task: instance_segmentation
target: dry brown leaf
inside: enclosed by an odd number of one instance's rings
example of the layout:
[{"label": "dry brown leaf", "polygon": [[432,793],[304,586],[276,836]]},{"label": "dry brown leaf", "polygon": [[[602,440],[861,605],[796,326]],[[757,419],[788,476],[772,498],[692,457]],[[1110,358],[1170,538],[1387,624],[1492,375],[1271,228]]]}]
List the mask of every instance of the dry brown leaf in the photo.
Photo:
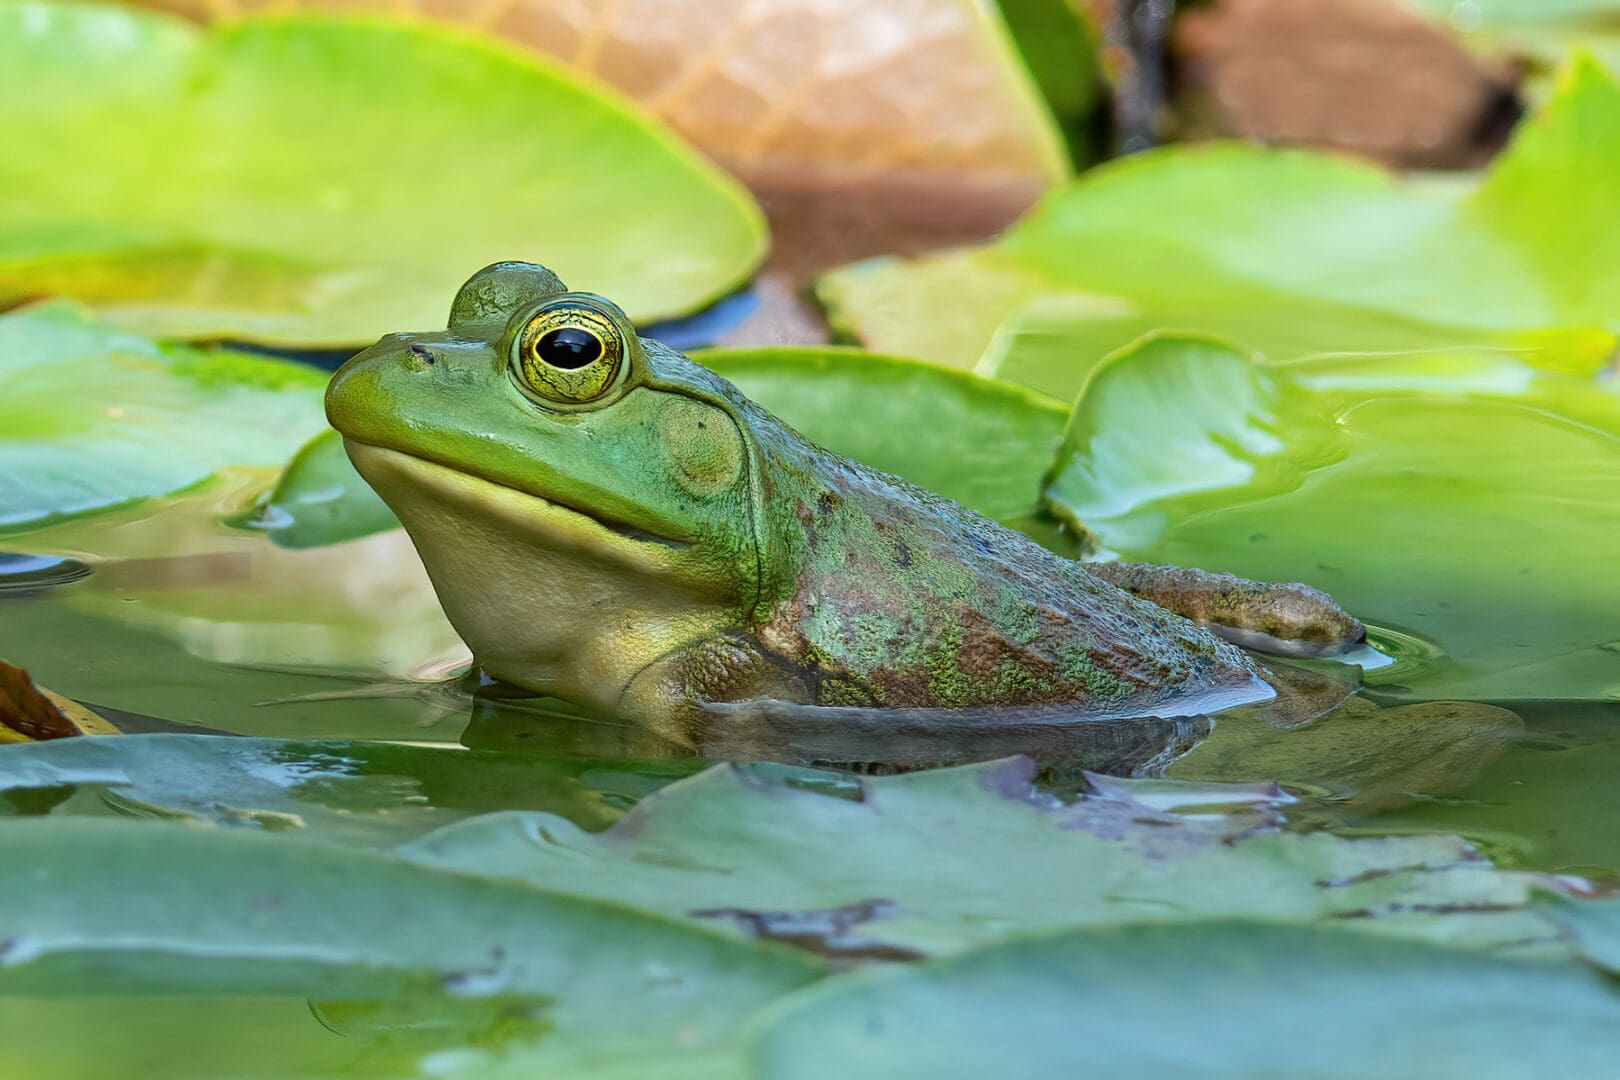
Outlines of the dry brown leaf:
[{"label": "dry brown leaf", "polygon": [[1399,167],[1438,168],[1478,167],[1498,149],[1517,115],[1514,94],[1518,73],[1511,64],[1474,54],[1440,26],[1393,0],[1221,0],[1189,12],[1178,23],[1175,50],[1181,81],[1182,106],[1195,133],[1236,136],[1270,142],[1327,147],[1369,156]]},{"label": "dry brown leaf", "polygon": [[963,193],[1007,203],[1014,215],[1068,170],[1061,142],[992,5],[975,0],[697,0],[676,5],[668,0],[146,0],[147,5],[202,19],[307,9],[420,14],[487,29],[539,49],[604,80],[637,100],[755,188],[772,191],[872,185],[915,192],[922,198]]},{"label": "dry brown leaf", "polygon": [[24,669],[0,660],[0,744],[43,740],[93,734],[118,734],[116,728],[87,708],[35,685],[32,679]]}]

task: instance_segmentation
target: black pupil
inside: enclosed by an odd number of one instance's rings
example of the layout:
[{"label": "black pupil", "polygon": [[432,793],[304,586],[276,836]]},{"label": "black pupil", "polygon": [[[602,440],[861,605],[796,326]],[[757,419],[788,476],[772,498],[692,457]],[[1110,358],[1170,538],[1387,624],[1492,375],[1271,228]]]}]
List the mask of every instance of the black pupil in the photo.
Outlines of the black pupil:
[{"label": "black pupil", "polygon": [[550,331],[541,337],[536,346],[537,356],[543,361],[557,368],[574,369],[585,367],[600,357],[603,351],[602,343],[593,333],[577,328],[565,327]]}]

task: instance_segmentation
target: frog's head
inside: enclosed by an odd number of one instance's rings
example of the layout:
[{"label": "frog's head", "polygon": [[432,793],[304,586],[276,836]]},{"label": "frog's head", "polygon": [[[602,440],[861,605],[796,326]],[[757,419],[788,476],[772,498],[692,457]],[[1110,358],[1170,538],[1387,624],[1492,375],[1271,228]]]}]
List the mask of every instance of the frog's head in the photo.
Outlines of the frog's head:
[{"label": "frog's head", "polygon": [[599,296],[568,291],[552,272],[530,263],[498,263],[479,272],[458,292],[445,332],[389,335],[342,366],[327,391],[327,413],[360,473],[391,506],[411,535],[451,620],[486,669],[502,678],[608,706],[634,673],[674,647],[739,621],[759,603],[769,559],[761,544],[761,462],[751,409],[727,383],[659,343],[639,338],[621,309]]}]

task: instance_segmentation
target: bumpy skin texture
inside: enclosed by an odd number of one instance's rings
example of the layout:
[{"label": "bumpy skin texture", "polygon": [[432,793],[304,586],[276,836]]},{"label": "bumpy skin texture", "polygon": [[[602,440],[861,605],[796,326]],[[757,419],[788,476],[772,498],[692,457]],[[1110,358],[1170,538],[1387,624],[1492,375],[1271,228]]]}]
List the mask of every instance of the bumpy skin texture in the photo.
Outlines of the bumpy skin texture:
[{"label": "bumpy skin texture", "polygon": [[537,396],[517,361],[526,326],[576,299],[544,268],[514,263],[485,268],[457,296],[448,333],[391,336],[344,365],[328,393],[328,412],[362,474],[394,508],[417,544],[447,612],[482,664],[497,678],[601,708],[688,740],[710,704],[768,698],[804,704],[888,708],[1067,707],[1093,715],[1172,714],[1269,696],[1244,652],[1162,605],[1183,606],[1203,621],[1343,639],[1354,623],[1321,594],[1285,586],[1286,617],[1273,620],[1265,586],[1173,567],[1105,570],[1126,589],[959,505],[815,446],[714,374],[655,341],[636,339],[622,315],[599,298],[582,299],[615,320],[624,334],[625,372],[599,401],[557,404]]}]

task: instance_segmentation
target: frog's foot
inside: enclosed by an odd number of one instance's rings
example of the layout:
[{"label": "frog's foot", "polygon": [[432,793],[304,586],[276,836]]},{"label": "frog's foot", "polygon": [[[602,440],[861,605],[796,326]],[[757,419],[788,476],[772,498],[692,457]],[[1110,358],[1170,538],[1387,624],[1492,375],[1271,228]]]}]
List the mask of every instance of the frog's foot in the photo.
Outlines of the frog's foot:
[{"label": "frog's foot", "polygon": [[1337,655],[1365,641],[1365,627],[1321,591],[1301,583],[1262,583],[1227,574],[1171,566],[1125,563],[1086,564],[1090,572],[1130,593],[1190,619],[1236,645],[1259,652],[1288,657],[1319,657]]}]

